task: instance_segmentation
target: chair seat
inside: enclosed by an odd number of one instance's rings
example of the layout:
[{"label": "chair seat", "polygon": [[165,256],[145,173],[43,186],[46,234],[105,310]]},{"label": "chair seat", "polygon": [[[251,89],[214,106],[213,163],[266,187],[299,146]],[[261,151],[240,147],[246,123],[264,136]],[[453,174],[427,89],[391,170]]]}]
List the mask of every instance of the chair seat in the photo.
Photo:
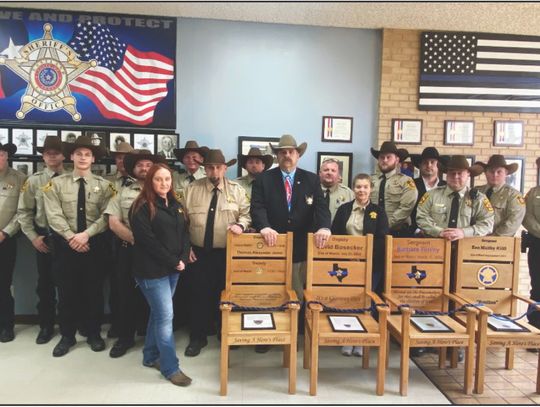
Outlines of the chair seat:
[{"label": "chair seat", "polygon": [[[276,329],[258,329],[242,330],[242,312],[231,312],[229,316],[228,333],[228,345],[235,345],[273,344],[278,345],[291,343],[291,319],[290,312],[270,312],[273,316]],[[257,312],[248,312],[252,314]]]},{"label": "chair seat", "polygon": [[[356,314],[337,314],[331,313],[319,313],[319,345],[324,346],[344,346],[348,345],[369,346],[380,346],[380,332],[378,323],[371,315],[362,313]],[[351,316],[357,316],[366,330],[366,332],[335,332],[328,318],[328,315]],[[306,330],[311,334],[312,326],[312,321],[309,317],[306,322]]]}]

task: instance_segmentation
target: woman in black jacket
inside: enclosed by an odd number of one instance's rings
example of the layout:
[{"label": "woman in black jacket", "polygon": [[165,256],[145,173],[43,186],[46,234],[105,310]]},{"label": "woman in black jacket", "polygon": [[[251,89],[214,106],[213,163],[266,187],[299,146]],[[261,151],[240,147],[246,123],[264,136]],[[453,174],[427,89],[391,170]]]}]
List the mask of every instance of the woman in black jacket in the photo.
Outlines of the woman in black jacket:
[{"label": "woman in black jacket", "polygon": [[[389,232],[389,228],[387,216],[383,208],[369,201],[372,185],[371,177],[366,174],[357,174],[353,180],[353,191],[356,195],[354,200],[340,206],[337,211],[332,226],[332,234],[337,235],[361,235],[372,234],[374,238],[372,279],[372,290],[380,295],[383,289],[385,246],[385,237]],[[362,352],[361,347],[356,347],[346,346],[342,348],[342,353],[347,356],[354,354],[361,357]]]},{"label": "woman in black jacket", "polygon": [[130,221],[134,237],[134,276],[150,307],[150,314],[143,352],[143,365],[158,368],[164,376],[177,386],[188,386],[192,380],[180,370],[175,345],[173,330],[173,297],[180,273],[184,270],[190,254],[190,241],[183,206],[176,200],[172,187],[172,172],[166,164],[153,164],[146,177],[143,189],[131,208]]}]

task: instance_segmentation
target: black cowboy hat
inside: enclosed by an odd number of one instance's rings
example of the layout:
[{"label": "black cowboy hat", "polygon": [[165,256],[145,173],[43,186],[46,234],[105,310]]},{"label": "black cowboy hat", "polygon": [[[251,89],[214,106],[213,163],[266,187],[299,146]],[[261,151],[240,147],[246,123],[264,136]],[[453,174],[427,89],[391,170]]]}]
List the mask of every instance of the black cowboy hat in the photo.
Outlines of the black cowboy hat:
[{"label": "black cowboy hat", "polygon": [[131,177],[135,178],[133,171],[138,161],[143,160],[148,160],[153,162],[154,164],[159,163],[167,164],[167,160],[162,156],[156,155],[151,153],[150,150],[142,149],[135,149],[125,155],[124,162],[124,167],[126,171]]},{"label": "black cowboy hat", "polygon": [[174,155],[176,156],[179,161],[182,161],[186,153],[193,151],[197,152],[204,158],[206,154],[209,150],[209,148],[205,146],[199,147],[197,141],[193,140],[188,140],[185,145],[184,148],[176,149],[173,150]]},{"label": "black cowboy hat", "polygon": [[435,147],[426,147],[421,154],[410,154],[411,161],[416,168],[420,168],[421,162],[425,159],[433,159],[437,160],[444,166],[446,162],[451,158],[447,155],[440,155],[438,151]]},{"label": "black cowboy hat", "polygon": [[91,150],[95,158],[98,159],[102,158],[106,154],[106,150],[100,145],[96,145],[92,144],[91,137],[86,135],[78,137],[74,143],[70,143],[64,142],[62,144],[65,157],[69,157],[76,149],[81,148],[86,148]]},{"label": "black cowboy hat", "polygon": [[0,143],[0,150],[5,151],[7,152],[8,156],[9,157],[15,154],[17,150],[17,146],[16,145],[12,143],[8,143],[4,144]]},{"label": "black cowboy hat", "polygon": [[386,154],[392,153],[399,157],[401,163],[409,156],[408,150],[402,148],[398,149],[394,142],[390,141],[386,141],[382,143],[380,150],[376,150],[373,148],[370,149],[373,157],[378,159],[380,153]]},{"label": "black cowboy hat", "polygon": [[37,151],[43,154],[45,150],[49,150],[49,149],[58,151],[63,153],[64,149],[63,150],[63,145],[60,137],[56,136],[46,136],[45,140],[44,141],[44,145],[41,147],[36,147]]},{"label": "black cowboy hat", "polygon": [[264,164],[264,172],[271,167],[273,163],[273,156],[269,154],[263,155],[259,148],[255,147],[251,147],[246,156],[239,153],[238,158],[238,162],[241,167],[245,169],[245,166],[249,158],[257,158],[261,160]]},{"label": "black cowboy hat", "polygon": [[465,170],[469,171],[470,175],[474,177],[480,175],[484,170],[482,166],[475,164],[470,166],[465,156],[461,155],[454,155],[450,157],[450,158],[443,169],[443,172],[448,172],[448,170]]},{"label": "black cowboy hat", "polygon": [[486,165],[482,162],[478,161],[475,164],[482,166],[485,170],[488,168],[497,168],[502,167],[507,169],[509,175],[513,173],[517,170],[519,166],[517,163],[507,164],[505,159],[503,155],[496,154],[491,156]]}]

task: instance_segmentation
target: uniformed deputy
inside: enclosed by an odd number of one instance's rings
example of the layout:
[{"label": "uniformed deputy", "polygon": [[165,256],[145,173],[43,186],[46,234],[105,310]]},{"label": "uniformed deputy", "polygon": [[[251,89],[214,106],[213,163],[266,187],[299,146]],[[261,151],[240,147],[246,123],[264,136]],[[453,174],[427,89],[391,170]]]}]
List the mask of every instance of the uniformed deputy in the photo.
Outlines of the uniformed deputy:
[{"label": "uniformed deputy", "polygon": [[20,227],[17,218],[17,205],[21,188],[25,181],[26,176],[20,172],[8,167],[8,158],[14,154],[18,148],[12,143],[0,144],[0,342],[8,342],[14,340],[14,299],[11,293],[11,287],[16,257],[17,248],[15,234],[19,231]]},{"label": "uniformed deputy", "polygon": [[179,149],[174,149],[174,154],[181,163],[185,166],[183,171],[173,173],[173,188],[178,195],[182,197],[184,189],[191,183],[196,180],[203,178],[206,176],[204,169],[199,163],[203,161],[205,156],[209,149],[205,146],[201,147],[200,148],[196,140],[188,140],[183,148]]},{"label": "uniformed deputy", "polygon": [[116,358],[123,356],[135,343],[134,338],[136,329],[145,327],[148,319],[148,306],[140,290],[136,287],[132,272],[134,239],[129,222],[129,212],[133,202],[139,195],[142,189],[146,175],[153,164],[157,162],[166,163],[166,159],[162,156],[153,155],[149,150],[135,150],[125,155],[124,162],[125,169],[132,182],[120,189],[115,197],[111,198],[104,213],[108,216],[109,227],[119,240],[120,244],[117,250],[117,257],[115,271],[115,278],[118,289],[118,330],[119,338],[111,349],[109,357]]},{"label": "uniformed deputy", "polygon": [[53,136],[46,136],[43,147],[37,147],[36,150],[42,154],[45,165],[44,169],[33,174],[27,179],[21,190],[18,207],[18,219],[22,231],[30,241],[36,250],[36,260],[38,275],[37,289],[38,301],[37,306],[40,330],[36,340],[37,345],[48,343],[54,334],[54,327],[56,316],[56,294],[53,255],[52,237],[45,211],[43,193],[42,189],[51,179],[64,173],[63,162],[64,158],[61,137]]},{"label": "uniformed deputy", "polygon": [[242,186],[245,190],[249,201],[251,201],[251,197],[252,185],[257,175],[269,169],[273,163],[273,156],[269,154],[263,155],[259,148],[254,147],[249,150],[247,155],[239,154],[238,157],[238,165],[247,171],[247,175],[235,179],[236,182]]},{"label": "uniformed deputy", "polygon": [[132,152],[134,149],[129,143],[125,142],[120,142],[117,146],[115,150],[110,152],[110,155],[114,158],[116,167],[116,173],[107,174],[104,178],[112,183],[116,190],[119,191],[123,187],[127,185],[133,183],[128,174],[125,168],[124,161],[126,154]]},{"label": "uniformed deputy", "polygon": [[104,212],[110,198],[116,193],[113,185],[108,181],[91,173],[91,166],[93,162],[103,156],[105,152],[102,147],[93,145],[89,136],[81,136],[73,143],[63,143],[64,155],[70,156],[74,163],[73,173],[64,174],[54,178],[43,188],[46,215],[51,229],[55,232],[53,236],[56,254],[58,255],[59,321],[62,338],[53,350],[53,356],[64,356],[76,342],[75,336],[77,325],[77,311],[80,309],[83,326],[88,335],[87,342],[93,351],[101,351],[105,349],[105,344],[100,334],[100,321],[103,311],[103,286],[104,252],[108,243],[103,237],[103,233],[107,228],[107,221]]},{"label": "uniformed deputy", "polygon": [[[526,212],[523,221],[523,225],[528,231],[525,244],[528,248],[528,263],[531,285],[530,298],[535,301],[540,301],[540,186],[535,186],[527,194],[525,198],[526,204]],[[537,328],[540,328],[540,312],[534,312],[528,315],[529,324],[530,323]],[[536,165],[540,170],[540,156],[536,161]]]},{"label": "uniformed deputy", "polygon": [[378,168],[381,173],[372,175],[373,184],[374,183],[370,198],[372,202],[384,208],[388,218],[390,229],[390,233],[395,237],[399,237],[408,236],[411,222],[410,217],[416,203],[418,191],[412,178],[400,173],[398,164],[407,158],[408,154],[407,150],[403,149],[398,149],[394,143],[390,141],[384,141],[379,151],[371,149],[371,153],[378,161]]},{"label": "uniformed deputy", "polygon": [[494,210],[494,226],[491,234],[497,236],[514,236],[520,227],[525,214],[525,202],[521,193],[506,183],[506,177],[516,172],[518,165],[517,163],[507,164],[503,155],[492,155],[485,165],[482,161],[475,164],[483,166],[488,184],[476,188],[488,197]]},{"label": "uniformed deputy", "polygon": [[196,260],[193,264],[188,265],[186,277],[186,286],[190,296],[190,341],[185,351],[185,356],[196,356],[207,343],[206,335],[212,333],[217,322],[217,333],[220,329],[219,301],[220,293],[225,288],[226,238],[228,229],[235,234],[240,234],[249,227],[251,220],[249,212],[250,205],[244,189],[237,183],[225,178],[227,167],[236,163],[236,158],[226,162],[221,150],[209,150],[204,160],[206,178],[195,181],[186,188],[184,196],[184,204],[189,220],[189,229],[193,252]]},{"label": "uniformed deputy", "polygon": [[342,184],[342,175],[339,166],[339,161],[333,158],[327,158],[322,163],[319,172],[319,177],[325,201],[327,202],[331,215],[331,219],[333,222],[337,209],[343,204],[351,201],[356,198],[353,192],[349,187]]}]

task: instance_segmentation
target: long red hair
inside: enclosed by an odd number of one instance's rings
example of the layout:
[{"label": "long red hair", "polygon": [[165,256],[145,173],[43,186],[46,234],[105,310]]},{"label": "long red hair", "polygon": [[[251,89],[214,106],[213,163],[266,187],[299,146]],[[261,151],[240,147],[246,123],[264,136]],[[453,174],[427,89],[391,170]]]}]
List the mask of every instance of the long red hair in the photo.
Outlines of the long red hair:
[{"label": "long red hair", "polygon": [[154,190],[153,185],[153,178],[156,172],[161,169],[167,170],[171,176],[171,186],[167,194],[168,201],[176,200],[173,188],[172,175],[173,177],[172,171],[167,164],[159,163],[154,163],[146,175],[141,193],[139,195],[132,204],[131,213],[130,218],[132,214],[134,214],[147,202],[151,219],[153,219],[156,213],[156,203],[158,196]]}]

